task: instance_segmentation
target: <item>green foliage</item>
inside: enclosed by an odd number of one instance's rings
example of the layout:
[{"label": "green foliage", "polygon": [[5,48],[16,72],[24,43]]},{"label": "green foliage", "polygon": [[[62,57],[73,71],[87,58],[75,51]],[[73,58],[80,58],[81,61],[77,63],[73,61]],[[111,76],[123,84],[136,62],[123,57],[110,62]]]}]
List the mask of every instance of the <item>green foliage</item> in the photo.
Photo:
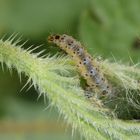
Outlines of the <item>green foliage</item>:
[{"label": "green foliage", "polygon": [[[120,119],[140,119],[140,99],[139,92],[140,86],[138,82],[140,78],[140,71],[138,66],[133,64],[133,60],[135,63],[139,59],[140,49],[139,50],[140,43],[136,45],[139,38],[140,27],[139,26],[140,20],[139,16],[140,10],[139,6],[140,2],[139,0],[131,1],[133,0],[119,0],[115,1],[111,0],[106,1],[100,0],[50,0],[15,0],[11,1],[7,0],[0,0],[0,34],[5,32],[9,34],[14,31],[19,32],[30,39],[36,39],[31,43],[43,44],[48,32],[55,32],[72,34],[74,35],[79,33],[80,41],[81,39],[90,53],[95,56],[98,54],[107,57],[113,56],[115,58],[115,62],[111,63],[108,61],[101,60],[100,64],[101,68],[108,80],[111,84],[114,91],[112,98],[106,98],[102,99],[106,108],[101,108],[95,107],[96,103],[92,106],[87,102],[83,96],[84,92],[80,87],[79,78],[71,60],[67,57],[55,55],[54,57],[47,56],[42,58],[37,56],[38,49],[34,51],[30,48],[29,51],[22,49],[20,44],[12,43],[11,39],[6,41],[0,40],[0,60],[2,67],[5,62],[11,73],[13,68],[17,70],[19,74],[19,76],[24,74],[30,78],[25,86],[29,85],[29,89],[33,85],[40,94],[48,97],[50,101],[50,106],[55,106],[64,117],[67,123],[70,123],[73,127],[73,131],[76,129],[87,139],[91,140],[96,139],[134,139],[138,140],[140,136],[139,132],[140,128],[139,123],[120,121],[121,120],[106,118],[108,117],[104,111],[108,108]],[[0,116],[3,116],[9,106],[13,107],[7,99],[9,95],[13,96],[21,88],[17,86],[18,81],[12,72],[12,82],[7,75],[6,69],[4,69],[4,75],[0,77],[0,93],[5,93],[0,95]],[[132,64],[131,66],[117,62],[116,59],[126,60],[130,59]],[[35,136],[31,137],[28,139],[40,139],[45,137],[33,135]],[[52,54],[56,50],[54,49],[48,49],[46,50]],[[33,116],[36,114],[29,111],[31,114],[28,116]],[[20,115],[27,114],[22,110]],[[82,13],[82,15],[78,23],[80,13]],[[16,113],[16,121],[18,117]],[[6,105],[3,105],[5,100]],[[24,46],[27,48],[28,44]],[[13,136],[6,138],[8,139]]]},{"label": "green foliage", "polygon": [[139,64],[129,66],[124,64],[115,62],[116,63],[111,63],[106,60],[107,61],[103,61],[101,65],[102,65],[104,73],[110,82],[113,87],[114,93],[112,99],[105,99],[106,105],[107,105],[111,108],[114,109],[115,114],[120,118],[123,119],[131,119],[135,118],[136,119],[140,117],[140,95],[139,93],[140,89],[140,85],[139,81],[140,77],[140,73]]},{"label": "green foliage", "polygon": [[76,27],[75,24],[78,22],[77,17],[86,6],[89,1],[90,0],[58,0],[60,1],[52,0],[24,0],[15,0],[11,2],[6,0],[5,1],[1,0],[3,1],[0,1],[0,15],[1,19],[0,26],[0,31],[3,30],[3,32],[7,32],[14,31],[22,33],[25,36],[30,36],[30,38],[35,38],[41,37],[45,34],[49,32],[67,32],[71,33],[71,32],[75,31]]},{"label": "green foliage", "polygon": [[107,56],[112,57],[112,55],[117,59],[126,60],[130,60],[130,56],[135,62],[137,62],[139,58],[140,50],[136,45],[137,38],[139,38],[140,30],[139,24],[140,22],[140,18],[138,17],[138,13],[140,13],[140,7],[139,9],[140,1],[138,0],[134,1],[128,0],[127,2],[125,1],[120,0],[114,1],[110,0],[106,1],[99,0],[95,0],[91,2],[91,4],[90,9],[84,12],[81,17],[80,22],[79,32],[80,38],[86,45],[90,53],[95,54],[99,54],[106,57]]},{"label": "green foliage", "polygon": [[[74,67],[69,59],[70,58],[56,56],[52,57],[46,56],[48,57],[38,57],[41,53],[32,53],[33,49],[27,50],[21,49],[22,45],[17,45],[17,41],[12,43],[12,38],[6,41],[0,40],[0,61],[3,65],[4,62],[10,70],[13,68],[17,69],[19,75],[24,72],[30,79],[26,82],[34,84],[35,89],[39,91],[40,95],[42,94],[48,97],[50,101],[50,106],[55,106],[64,117],[64,120],[72,125],[73,130],[79,130],[80,134],[84,136],[88,140],[104,140],[111,139],[115,140],[120,139],[125,139],[130,140],[138,138],[140,135],[140,126],[134,122],[127,122],[109,118],[106,115],[103,108],[99,108],[95,106],[96,102],[92,105],[88,102],[87,102],[83,96],[84,92],[79,85],[79,79],[75,71]],[[116,69],[121,71],[117,72],[124,74],[123,81],[125,78],[125,72],[128,72],[128,76],[131,75],[136,74],[140,75],[139,71],[133,71],[134,69],[130,67],[126,67],[122,65],[112,64],[118,68],[111,69],[110,66],[111,64],[105,61],[101,63],[103,71],[111,71],[107,73],[109,79],[112,79],[116,85],[121,87],[121,83],[117,84],[116,81],[121,82],[122,79],[117,77]],[[127,80],[123,83],[127,85]],[[116,74],[115,81],[113,79]],[[132,81],[128,81],[130,85]],[[130,89],[134,88],[130,86]]]}]

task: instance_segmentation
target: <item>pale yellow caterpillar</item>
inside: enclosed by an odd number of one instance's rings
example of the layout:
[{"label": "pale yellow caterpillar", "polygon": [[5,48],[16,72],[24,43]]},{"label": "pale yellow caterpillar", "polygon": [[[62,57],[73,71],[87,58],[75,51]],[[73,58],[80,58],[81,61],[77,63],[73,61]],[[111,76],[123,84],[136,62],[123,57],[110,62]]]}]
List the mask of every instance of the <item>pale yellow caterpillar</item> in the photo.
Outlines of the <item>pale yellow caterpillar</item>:
[{"label": "pale yellow caterpillar", "polygon": [[100,70],[99,64],[97,63],[85,49],[81,44],[81,43],[77,41],[72,37],[65,34],[61,35],[50,35],[48,38],[48,42],[53,43],[57,45],[68,54],[72,57],[77,66],[79,72],[84,78],[86,80],[89,87],[101,95],[110,94],[112,89],[111,88],[103,74]]}]

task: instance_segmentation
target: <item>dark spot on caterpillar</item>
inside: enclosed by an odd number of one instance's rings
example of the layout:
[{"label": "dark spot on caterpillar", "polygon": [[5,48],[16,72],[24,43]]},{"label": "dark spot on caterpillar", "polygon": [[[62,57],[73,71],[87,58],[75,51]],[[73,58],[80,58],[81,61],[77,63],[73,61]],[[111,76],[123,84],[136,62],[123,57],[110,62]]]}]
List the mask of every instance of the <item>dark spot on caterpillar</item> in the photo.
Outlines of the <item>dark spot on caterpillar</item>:
[{"label": "dark spot on caterpillar", "polygon": [[84,65],[86,65],[86,62],[83,62]]},{"label": "dark spot on caterpillar", "polygon": [[53,36],[49,36],[48,38],[48,42],[52,42],[54,39],[54,37]]},{"label": "dark spot on caterpillar", "polygon": [[93,75],[93,78],[96,74],[96,71],[92,70],[90,72],[91,78]]},{"label": "dark spot on caterpillar", "polygon": [[84,57],[83,54],[84,56],[84,52],[82,48],[78,48],[77,51],[78,56],[83,57]]},{"label": "dark spot on caterpillar", "polygon": [[69,46],[71,46],[73,44],[73,40],[69,39],[66,40],[66,41]]},{"label": "dark spot on caterpillar", "polygon": [[82,64],[80,61],[79,64]]},{"label": "dark spot on caterpillar", "polygon": [[78,53],[80,49],[78,47],[77,51]]},{"label": "dark spot on caterpillar", "polygon": [[90,92],[86,91],[85,94],[85,96],[89,99],[93,97],[93,96]]},{"label": "dark spot on caterpillar", "polygon": [[98,84],[96,84],[96,87],[98,87]]},{"label": "dark spot on caterpillar", "polygon": [[103,90],[102,93],[102,95],[106,95],[108,92],[109,91]]},{"label": "dark spot on caterpillar", "polygon": [[55,39],[59,39],[61,37],[59,35],[55,35]]},{"label": "dark spot on caterpillar", "polygon": [[93,61],[93,58],[90,56],[87,57],[92,61]]},{"label": "dark spot on caterpillar", "polygon": [[96,81],[96,85],[99,85],[100,83]]},{"label": "dark spot on caterpillar", "polygon": [[64,37],[61,37],[60,40],[64,40]]},{"label": "dark spot on caterpillar", "polygon": [[64,33],[63,37],[65,38],[66,36]]},{"label": "dark spot on caterpillar", "polygon": [[86,76],[88,76],[87,72],[85,75]]},{"label": "dark spot on caterpillar", "polygon": [[74,43],[72,39],[71,42],[72,45]]},{"label": "dark spot on caterpillar", "polygon": [[107,89],[109,89],[109,86],[107,86]]},{"label": "dark spot on caterpillar", "polygon": [[99,72],[99,70],[97,67],[94,69],[97,69],[95,70]]},{"label": "dark spot on caterpillar", "polygon": [[103,78],[100,80],[104,81],[106,79]]},{"label": "dark spot on caterpillar", "polygon": [[90,59],[84,58],[83,59],[84,62],[83,63],[84,65],[88,65],[90,61],[88,60]]},{"label": "dark spot on caterpillar", "polygon": [[92,75],[93,71],[93,70],[91,70],[90,72]]}]

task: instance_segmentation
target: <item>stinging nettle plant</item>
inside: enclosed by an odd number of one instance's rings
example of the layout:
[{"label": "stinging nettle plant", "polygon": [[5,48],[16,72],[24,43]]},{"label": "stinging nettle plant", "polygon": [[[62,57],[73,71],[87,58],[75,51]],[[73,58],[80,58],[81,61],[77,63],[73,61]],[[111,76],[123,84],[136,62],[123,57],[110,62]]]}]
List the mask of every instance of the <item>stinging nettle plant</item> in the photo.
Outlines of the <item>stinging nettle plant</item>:
[{"label": "stinging nettle plant", "polygon": [[[140,70],[137,65],[129,66],[117,63],[111,63],[107,60],[100,61],[101,68],[109,82],[113,85],[115,92],[112,98],[105,98],[101,101],[97,99],[92,105],[85,99],[84,95],[84,91],[81,87],[79,77],[74,66],[72,61],[69,57],[56,55],[52,57],[49,55],[40,57],[41,52],[34,53],[35,48],[30,47],[26,50],[22,48],[23,44],[19,45],[19,40],[15,41],[15,35],[12,35],[8,40],[0,39],[0,60],[1,64],[5,63],[10,70],[14,68],[19,74],[23,73],[29,77],[27,83],[31,83],[40,94],[39,96],[43,95],[47,97],[50,102],[50,106],[57,107],[59,113],[63,115],[66,122],[72,126],[73,133],[77,129],[83,137],[87,140],[109,140],[107,139],[116,140],[134,140],[139,139],[140,135],[140,125],[135,122],[131,121],[124,121],[116,119],[123,107],[133,108],[138,111],[140,110],[139,104],[139,100],[136,100],[139,95],[140,85],[139,81],[140,77]],[[101,107],[97,106],[98,102],[103,102],[105,106]],[[106,111],[108,107],[109,111]],[[112,113],[114,115],[108,115]],[[125,104],[122,103],[127,103],[127,105]]]}]

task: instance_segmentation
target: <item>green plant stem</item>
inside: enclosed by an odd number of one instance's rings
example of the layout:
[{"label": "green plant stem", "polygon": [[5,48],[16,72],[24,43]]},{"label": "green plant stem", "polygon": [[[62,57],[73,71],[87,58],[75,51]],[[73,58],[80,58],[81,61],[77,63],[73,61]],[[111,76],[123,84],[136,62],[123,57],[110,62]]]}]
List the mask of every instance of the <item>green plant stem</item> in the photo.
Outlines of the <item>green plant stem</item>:
[{"label": "green plant stem", "polygon": [[[93,106],[85,100],[83,96],[84,92],[80,87],[78,77],[74,74],[75,72],[74,67],[69,64],[69,59],[62,57],[47,57],[45,58],[37,57],[37,54],[31,54],[29,51],[22,49],[20,45],[15,45],[17,44],[10,41],[6,41],[0,40],[0,61],[2,64],[5,63],[9,69],[15,68],[19,73],[25,73],[29,78],[28,82],[32,81],[33,84],[36,90],[39,90],[40,94],[48,97],[50,101],[50,105],[57,107],[59,113],[63,115],[66,122],[72,125],[73,130],[79,130],[80,134],[84,136],[86,140],[106,140],[110,139],[117,140],[130,140],[138,138],[140,135],[140,125],[134,123],[126,122],[115,119],[108,118],[105,114],[99,111],[98,107]],[[71,71],[73,71],[71,75]]]}]

